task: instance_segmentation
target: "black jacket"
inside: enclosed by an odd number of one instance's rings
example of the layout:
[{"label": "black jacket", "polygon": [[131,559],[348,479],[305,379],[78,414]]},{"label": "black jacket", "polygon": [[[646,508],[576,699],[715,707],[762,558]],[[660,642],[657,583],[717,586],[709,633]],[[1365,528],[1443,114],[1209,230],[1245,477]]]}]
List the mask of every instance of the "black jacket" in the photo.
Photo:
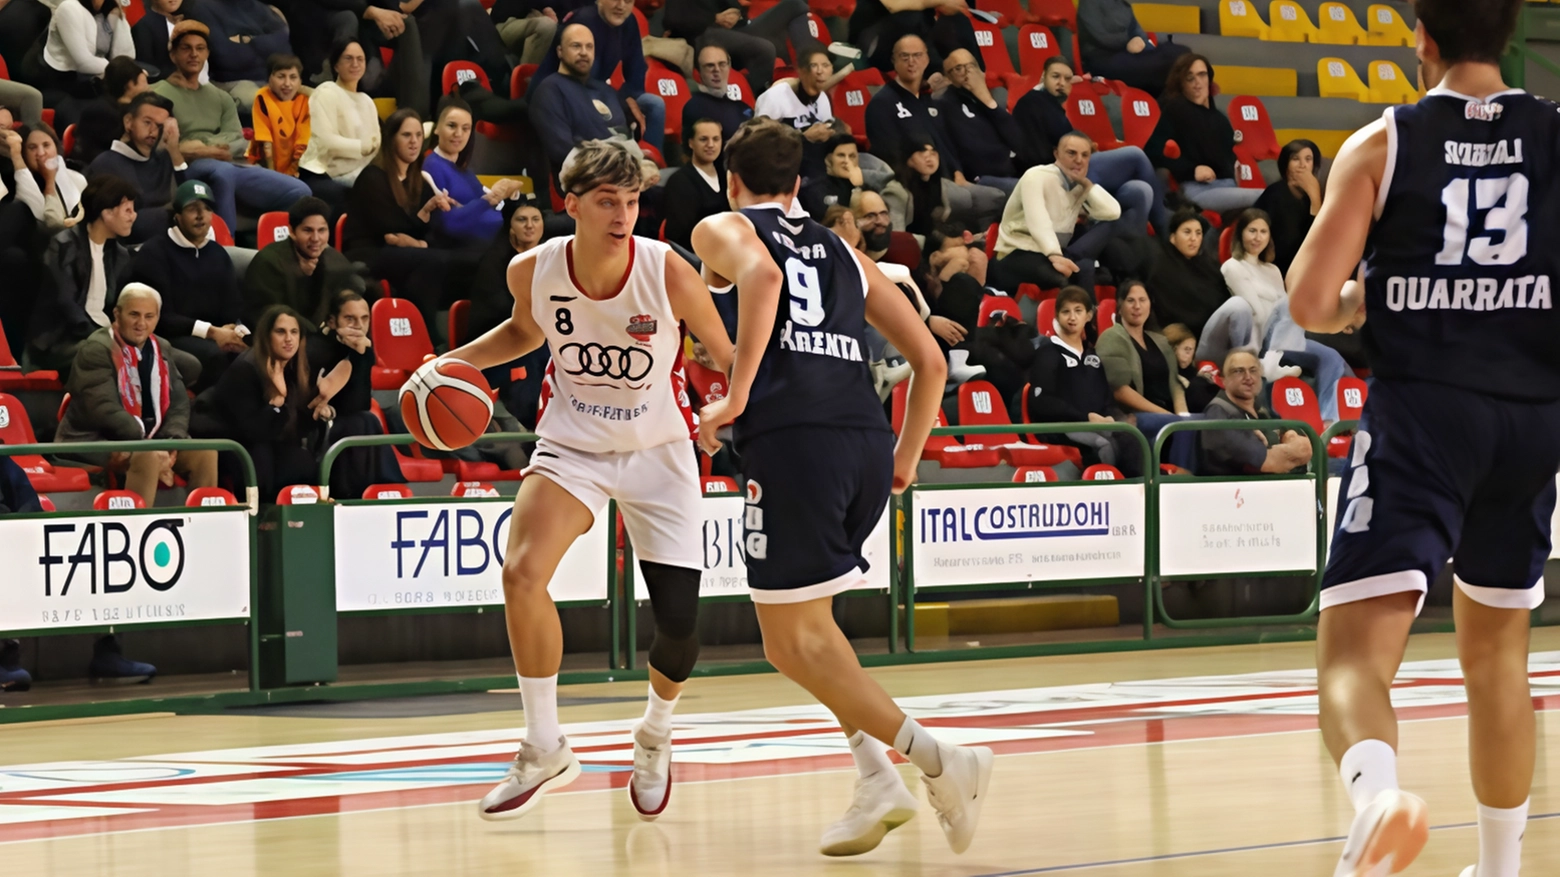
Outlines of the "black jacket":
[{"label": "black jacket", "polygon": [[1019,164],[1020,173],[1036,166],[1054,163],[1056,143],[1074,127],[1068,118],[1062,101],[1043,89],[1035,89],[1025,94],[1014,106],[1013,119],[1020,133]]},{"label": "black jacket", "polygon": [[[31,330],[30,346],[45,349],[61,341],[80,341],[100,327],[85,310],[92,269],[92,261],[87,221],[57,233],[50,239],[44,254],[44,275],[30,324]],[[106,290],[104,312],[111,313],[119,291],[124,284],[130,266],[130,254],[118,241],[112,239],[105,242],[103,256]]]},{"label": "black jacket", "polygon": [[942,114],[929,95],[913,95],[895,79],[891,79],[870,99],[865,115],[867,134],[872,146],[871,151],[897,169],[903,162],[916,142],[931,142],[940,154],[941,176],[950,177],[962,169],[959,154],[948,134]]},{"label": "black jacket", "polygon": [[1087,423],[1090,414],[1111,415],[1113,395],[1099,357],[1093,347],[1086,343],[1082,356],[1054,337],[1041,340],[1029,369],[1030,397],[1028,403],[1029,421],[1036,423]]},{"label": "black jacket", "polygon": [[[1179,97],[1161,101],[1162,115],[1146,150],[1156,167],[1166,168],[1178,182],[1194,181],[1196,167],[1202,165],[1210,167],[1219,179],[1233,179],[1235,162],[1234,151],[1234,132],[1228,117],[1214,106],[1201,106]],[[1180,157],[1173,159],[1164,156],[1164,143],[1175,139],[1180,149]]]},{"label": "black jacket", "polygon": [[719,185],[719,190],[712,189],[698,171],[690,163],[671,175],[664,186],[665,240],[691,249],[691,231],[705,217],[730,210],[726,187],[726,171],[723,162],[716,161],[715,172]]},{"label": "black jacket", "polygon": [[165,233],[152,238],[142,245],[132,260],[128,281],[146,283],[159,292],[163,300],[157,329],[165,338],[175,338],[191,334],[197,319],[221,327],[241,319],[242,303],[234,267],[227,251],[208,234],[207,242],[199,249],[178,245]]},{"label": "black jacket", "polygon": [[966,89],[950,87],[936,103],[950,137],[956,147],[964,174],[972,180],[981,176],[1018,177],[1022,172],[1016,165],[1014,156],[1024,147],[1023,139],[1014,118],[1000,102],[994,107],[988,107]]},{"label": "black jacket", "polygon": [[361,171],[347,197],[348,218],[344,234],[346,251],[353,260],[366,261],[374,253],[387,246],[383,237],[388,234],[404,234],[420,240],[427,237],[430,226],[416,215],[434,194],[426,178],[422,179],[420,193],[409,208],[402,208],[396,200],[389,175],[376,164],[370,164]]},{"label": "black jacket", "polygon": [[666,36],[683,38],[691,44],[696,43],[699,37],[714,26],[717,14],[727,9],[743,9],[737,0],[674,0],[666,5],[663,22]]}]

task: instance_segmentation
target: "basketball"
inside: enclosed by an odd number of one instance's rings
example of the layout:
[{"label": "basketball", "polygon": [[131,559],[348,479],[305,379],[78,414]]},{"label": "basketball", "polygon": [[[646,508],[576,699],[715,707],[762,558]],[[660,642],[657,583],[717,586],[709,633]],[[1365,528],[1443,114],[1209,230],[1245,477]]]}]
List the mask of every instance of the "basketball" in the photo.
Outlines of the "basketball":
[{"label": "basketball", "polygon": [[468,446],[484,433],[492,417],[491,388],[480,371],[468,363],[452,359],[434,359],[415,371],[400,391],[400,410],[407,430],[422,446],[443,451],[451,451]]}]

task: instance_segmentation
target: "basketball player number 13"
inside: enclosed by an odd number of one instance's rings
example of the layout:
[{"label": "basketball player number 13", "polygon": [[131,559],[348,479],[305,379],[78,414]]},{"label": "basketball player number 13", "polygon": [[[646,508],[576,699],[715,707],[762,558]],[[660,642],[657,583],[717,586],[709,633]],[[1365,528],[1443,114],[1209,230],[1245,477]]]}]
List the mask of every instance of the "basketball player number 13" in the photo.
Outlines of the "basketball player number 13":
[{"label": "basketball player number 13", "polygon": [[[1436,257],[1436,265],[1461,265],[1465,257],[1480,265],[1510,265],[1526,256],[1528,248],[1528,225],[1525,219],[1528,207],[1529,182],[1525,175],[1518,173],[1503,178],[1459,179],[1451,181],[1442,191],[1442,200],[1447,212],[1443,249]],[[1484,223],[1485,232],[1501,231],[1502,239],[1496,244],[1488,234],[1468,241],[1470,189],[1475,197],[1472,207],[1477,211],[1488,211]],[[1497,206],[1504,196],[1504,206]]]}]

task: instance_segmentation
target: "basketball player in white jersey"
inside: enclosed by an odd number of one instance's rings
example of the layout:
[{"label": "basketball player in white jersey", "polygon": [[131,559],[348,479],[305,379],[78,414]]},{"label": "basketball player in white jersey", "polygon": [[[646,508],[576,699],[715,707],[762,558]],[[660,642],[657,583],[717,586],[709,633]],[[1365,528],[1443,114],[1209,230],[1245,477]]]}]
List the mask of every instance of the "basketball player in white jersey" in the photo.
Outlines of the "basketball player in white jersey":
[{"label": "basketball player in white jersey", "polygon": [[592,140],[580,146],[561,170],[567,213],[576,219],[576,235],[548,241],[512,260],[507,281],[516,302],[511,319],[449,355],[482,369],[513,360],[547,343],[553,353],[542,387],[542,406],[535,431],[540,436],[515,502],[503,568],[506,620],[525,711],[526,737],[504,780],[480,801],[480,816],[488,820],[520,818],[548,791],[566,785],[581,772],[557,717],[556,688],[563,648],[559,616],[546,588],[567,549],[615,499],[643,571],[656,619],[648,710],[634,731],[635,755],[628,796],[641,818],[654,819],[670,799],[670,715],[698,654],[696,615],[702,564],[699,535],[703,517],[679,326],[684,321],[723,370],[731,365],[731,343],[698,272],[661,242],[632,236],[638,213],[640,174],[637,160],[617,143]]}]

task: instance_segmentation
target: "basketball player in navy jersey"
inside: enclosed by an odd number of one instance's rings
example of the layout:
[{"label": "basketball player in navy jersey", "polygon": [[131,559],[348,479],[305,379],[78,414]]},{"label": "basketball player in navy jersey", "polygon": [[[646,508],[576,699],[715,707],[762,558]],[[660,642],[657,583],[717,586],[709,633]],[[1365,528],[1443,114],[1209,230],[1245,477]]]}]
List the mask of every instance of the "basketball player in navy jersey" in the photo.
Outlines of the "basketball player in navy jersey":
[{"label": "basketball player in navy jersey", "polygon": [[[946,369],[940,350],[902,292],[833,233],[809,219],[785,216],[798,191],[803,142],[800,133],[771,119],[746,122],[727,146],[728,196],[737,211],[706,218],[693,230],[692,245],[709,273],[736,283],[738,318],[730,393],[701,412],[701,444],[712,453],[720,447],[715,431],[732,422],[748,500],[744,528],[749,586],[763,634],[766,657],[779,671],[805,688],[836,715],[863,773],[847,816],[824,834],[824,854],[863,854],[915,813],[915,803],[878,744],[866,748],[862,734],[891,745],[922,771],[929,798],[954,852],[968,848],[985,798],[994,756],[989,749],[942,744],[910,717],[865,673],[832,615],[832,597],[859,584],[867,566],[862,547],[883,513],[890,495],[910,486],[943,394]],[[897,447],[870,374],[862,331],[869,322],[904,355],[914,370],[905,421]]]},{"label": "basketball player in navy jersey", "polygon": [[1468,697],[1471,774],[1478,806],[1479,860],[1462,877],[1517,877],[1535,759],[1535,723],[1527,673],[1529,613],[1541,603],[1560,455],[1560,332],[1553,287],[1560,261],[1560,113],[1555,104],[1505,86],[1497,64],[1515,28],[1522,0],[1415,0],[1417,51],[1423,84],[1434,86],[1417,105],[1395,107],[1345,142],[1332,169],[1325,203],[1289,274],[1290,314],[1308,331],[1337,332],[1365,309],[1364,341],[1375,374],[1340,492],[1341,509],[1323,584],[1318,640],[1321,731],[1357,811],[1336,875],[1399,873],[1428,839],[1424,801],[1397,788],[1397,728],[1389,691],[1429,582],[1451,558],[1458,648]]}]

